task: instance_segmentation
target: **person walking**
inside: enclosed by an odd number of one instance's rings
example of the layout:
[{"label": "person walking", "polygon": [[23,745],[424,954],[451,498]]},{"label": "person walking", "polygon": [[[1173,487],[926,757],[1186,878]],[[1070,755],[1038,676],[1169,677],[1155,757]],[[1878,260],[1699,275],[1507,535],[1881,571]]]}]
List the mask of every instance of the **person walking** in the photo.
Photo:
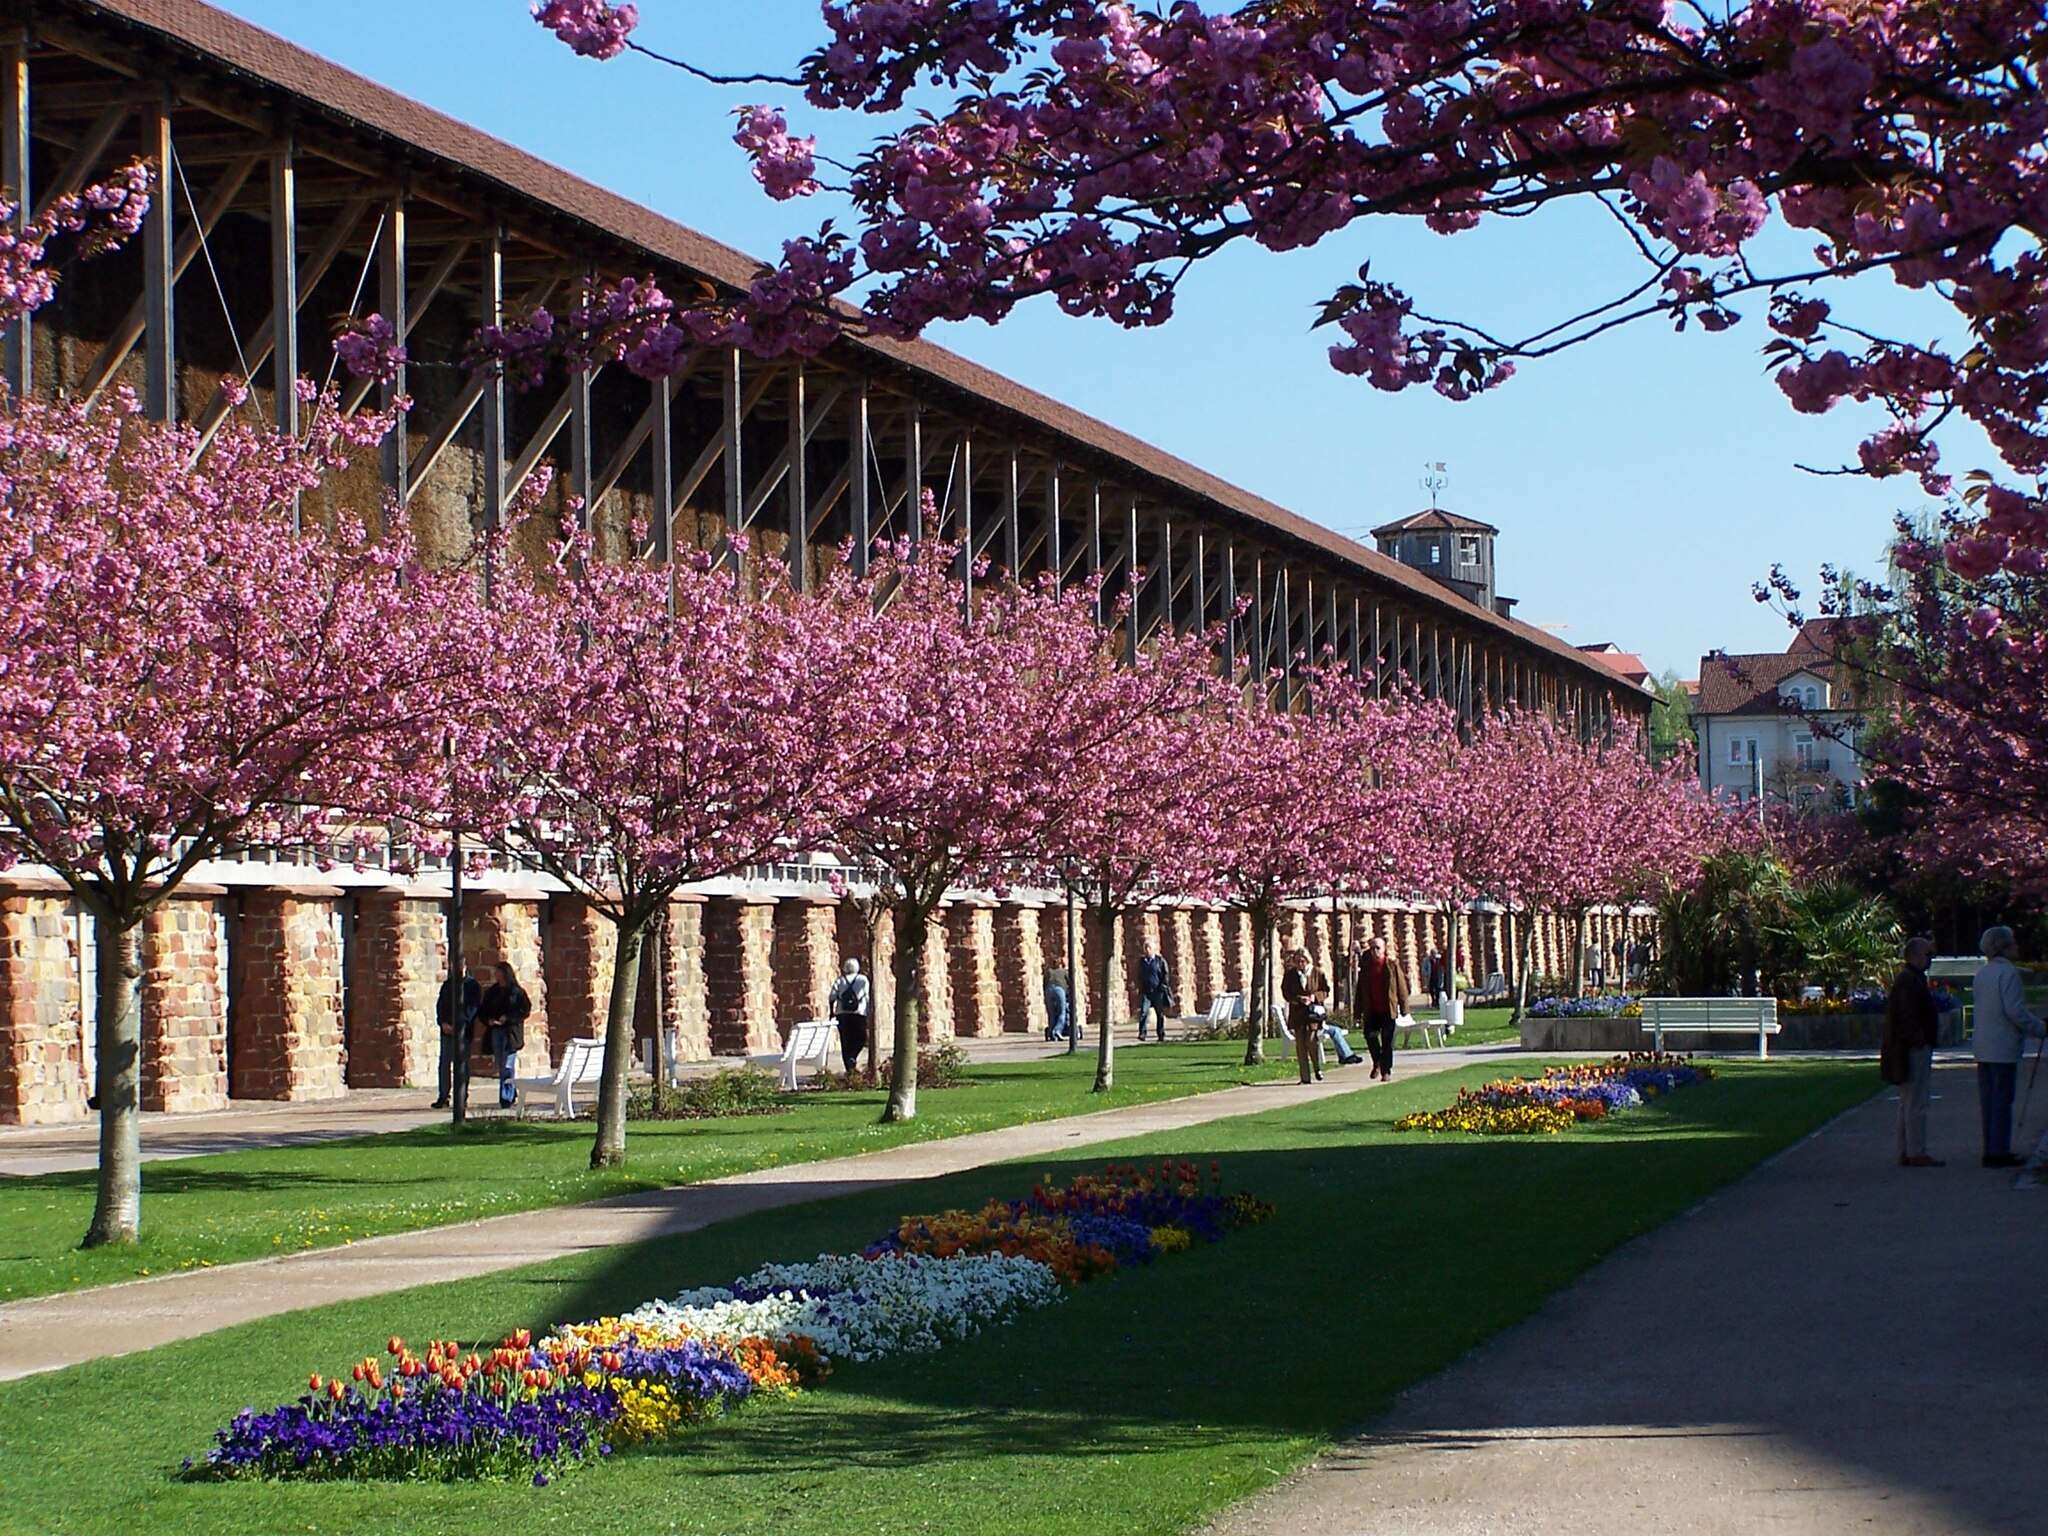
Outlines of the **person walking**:
[{"label": "person walking", "polygon": [[1301,1084],[1323,1080],[1322,1032],[1327,1019],[1327,1006],[1331,989],[1327,975],[1314,965],[1306,949],[1297,949],[1289,956],[1289,966],[1282,979],[1283,998],[1287,1004],[1288,1028],[1294,1039]]},{"label": "person walking", "polygon": [[1158,1043],[1165,1043],[1167,1021],[1172,1005],[1168,967],[1156,944],[1148,941],[1138,969],[1140,1000],[1137,1019],[1137,1033],[1139,1041],[1144,1041],[1148,1015],[1156,1019]]},{"label": "person walking", "polygon": [[2048,1034],[2048,1026],[2026,1006],[2023,981],[2015,963],[2016,941],[2012,928],[2000,924],[1983,931],[1979,949],[1986,962],[1974,977],[1974,1043],[1983,1138],[1982,1166],[1993,1168],[2017,1167],[2025,1160],[2012,1151],[2012,1113],[2024,1038]]},{"label": "person walking", "polygon": [[1398,1013],[1396,971],[1390,960],[1384,938],[1375,935],[1357,958],[1352,991],[1354,1014],[1364,1032],[1367,1050],[1373,1062],[1371,1079],[1391,1079],[1395,1022]]},{"label": "person walking", "polygon": [[1445,994],[1447,990],[1447,974],[1444,956],[1438,946],[1432,944],[1427,957],[1425,969],[1427,991],[1430,997],[1431,1007],[1441,1013]]},{"label": "person walking", "polygon": [[1930,939],[1915,936],[1903,947],[1903,964],[1889,991],[1879,1065],[1884,1080],[1899,1087],[1898,1161],[1901,1167],[1939,1167],[1943,1163],[1927,1154],[1927,1123],[1931,1092],[1931,1073],[1939,1019],[1926,974],[1935,949]]},{"label": "person walking", "polygon": [[872,1000],[871,982],[861,971],[860,960],[848,957],[843,963],[841,976],[834,981],[828,997],[828,1012],[835,1022],[840,1036],[843,1068],[848,1073],[855,1072],[868,1042]]},{"label": "person walking", "polygon": [[525,1043],[525,1024],[531,1012],[531,999],[520,985],[509,962],[495,966],[497,978],[484,993],[477,1014],[477,1021],[486,1028],[488,1046],[498,1065],[500,1104],[503,1108],[513,1107],[516,1097],[513,1083],[517,1058]]},{"label": "person walking", "polygon": [[1068,971],[1062,963],[1045,967],[1043,974],[1043,989],[1047,1020],[1046,1037],[1048,1041],[1063,1041],[1078,1027],[1073,1015],[1071,985]]},{"label": "person walking", "polygon": [[437,1109],[449,1108],[457,1089],[466,1108],[469,1077],[469,1056],[472,1033],[480,1006],[482,991],[473,971],[465,959],[459,980],[453,975],[443,978],[437,1000],[440,1043],[437,1078],[437,1097],[430,1107]]}]

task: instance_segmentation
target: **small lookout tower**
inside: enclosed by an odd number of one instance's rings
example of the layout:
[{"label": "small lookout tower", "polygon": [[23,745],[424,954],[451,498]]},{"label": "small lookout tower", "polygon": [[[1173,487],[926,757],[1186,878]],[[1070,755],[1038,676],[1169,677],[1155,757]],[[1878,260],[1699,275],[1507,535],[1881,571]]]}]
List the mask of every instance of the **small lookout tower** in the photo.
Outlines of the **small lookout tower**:
[{"label": "small lookout tower", "polygon": [[1427,575],[1481,607],[1508,617],[1516,600],[1499,596],[1495,585],[1494,541],[1499,530],[1489,523],[1434,507],[1372,529],[1379,552]]}]

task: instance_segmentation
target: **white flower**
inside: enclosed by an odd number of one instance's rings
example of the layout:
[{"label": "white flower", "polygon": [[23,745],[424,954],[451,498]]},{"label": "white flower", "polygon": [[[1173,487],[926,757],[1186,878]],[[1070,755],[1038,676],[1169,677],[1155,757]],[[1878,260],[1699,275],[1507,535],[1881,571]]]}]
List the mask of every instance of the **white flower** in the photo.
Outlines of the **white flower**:
[{"label": "white flower", "polygon": [[897,1353],[930,1351],[1008,1321],[1022,1311],[1059,1302],[1064,1293],[1050,1268],[1034,1260],[998,1254],[936,1258],[914,1254],[889,1254],[875,1260],[826,1254],[811,1263],[769,1264],[725,1288],[700,1288],[683,1292],[672,1301],[651,1301],[621,1319],[628,1324],[681,1328],[716,1338],[762,1337],[779,1344],[794,1335],[808,1336],[828,1360],[866,1360]]}]

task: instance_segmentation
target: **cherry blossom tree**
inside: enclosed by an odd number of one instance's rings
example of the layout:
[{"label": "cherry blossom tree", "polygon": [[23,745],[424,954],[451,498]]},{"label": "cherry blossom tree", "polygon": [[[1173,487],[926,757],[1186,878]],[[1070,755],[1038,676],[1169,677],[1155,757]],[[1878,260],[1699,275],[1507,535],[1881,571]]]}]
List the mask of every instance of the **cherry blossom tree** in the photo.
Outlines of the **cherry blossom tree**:
[{"label": "cherry blossom tree", "polygon": [[1347,889],[1401,889],[1407,882],[1407,821],[1394,813],[1385,780],[1403,755],[1408,717],[1371,700],[1360,682],[1329,668],[1310,674],[1306,708],[1292,711],[1270,708],[1261,690],[1228,699],[1191,745],[1188,770],[1202,800],[1211,807],[1219,825],[1202,851],[1210,862],[1198,886],[1245,909],[1254,929],[1255,947],[1245,1064],[1263,1061],[1263,1034],[1271,1015],[1277,927],[1287,902]]},{"label": "cherry blossom tree", "polygon": [[295,529],[288,509],[390,428],[389,418],[342,418],[333,394],[312,398],[310,436],[299,442],[239,423],[223,428],[202,460],[194,431],[144,421],[131,393],[98,410],[23,398],[0,418],[0,809],[0,865],[35,863],[51,869],[100,925],[98,996],[100,1181],[87,1244],[136,1242],[140,1231],[139,1022],[132,1000],[141,921],[204,862],[246,848],[345,858],[378,819],[413,813],[441,794],[440,729],[477,670],[472,637],[483,631],[472,572],[423,568],[403,518],[374,529],[345,514],[330,528]]},{"label": "cherry blossom tree", "polygon": [[839,640],[834,657],[817,668],[857,727],[858,744],[833,807],[827,841],[880,877],[881,898],[895,922],[894,1057],[885,1121],[915,1117],[924,951],[932,917],[949,888],[1004,886],[1018,867],[1040,861],[1085,790],[1081,767],[1144,719],[1146,694],[1099,690],[1092,683],[1117,663],[1117,639],[1096,620],[1097,590],[1088,583],[1061,592],[1048,584],[976,583],[971,604],[957,575],[959,551],[945,544],[884,548],[864,578],[843,567],[814,599],[827,613],[820,623]]},{"label": "cherry blossom tree", "polygon": [[1125,722],[1124,728],[1093,743],[1061,776],[1059,790],[1066,809],[1055,819],[1046,851],[1054,855],[1051,866],[1086,894],[1086,910],[1098,929],[1097,964],[1090,990],[1095,1003],[1098,1061],[1093,1091],[1106,1092],[1114,1086],[1114,1041],[1110,1015],[1117,928],[1124,914],[1168,895],[1185,894],[1215,860],[1207,850],[1224,825],[1198,777],[1185,771],[1189,743],[1207,733],[1214,707],[1223,696],[1214,637],[1162,634],[1127,665],[1101,652],[1089,671],[1064,677],[1061,708],[1081,717]]},{"label": "cherry blossom tree", "polygon": [[836,758],[818,680],[833,675],[831,634],[818,631],[816,611],[770,578],[757,594],[740,587],[730,567],[701,552],[665,567],[597,560],[588,533],[572,526],[543,564],[506,560],[492,590],[495,669],[484,685],[491,708],[463,744],[470,803],[463,824],[492,829],[513,855],[532,861],[584,897],[617,931],[592,1168],[619,1166],[626,1160],[626,1097],[643,942],[681,886],[732,874],[812,839],[831,800]]}]

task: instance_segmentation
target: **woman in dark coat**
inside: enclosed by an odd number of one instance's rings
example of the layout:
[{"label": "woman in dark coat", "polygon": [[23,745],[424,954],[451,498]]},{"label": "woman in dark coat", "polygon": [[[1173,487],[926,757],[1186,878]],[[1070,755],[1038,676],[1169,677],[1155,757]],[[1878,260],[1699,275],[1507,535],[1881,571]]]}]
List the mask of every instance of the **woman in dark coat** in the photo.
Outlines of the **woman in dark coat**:
[{"label": "woman in dark coat", "polygon": [[489,1047],[498,1062],[501,1107],[512,1107],[515,1101],[513,1082],[517,1058],[525,1043],[525,1025],[531,1011],[530,999],[518,982],[509,964],[502,963],[495,967],[498,979],[485,991],[477,1013],[477,1022],[486,1029]]}]

